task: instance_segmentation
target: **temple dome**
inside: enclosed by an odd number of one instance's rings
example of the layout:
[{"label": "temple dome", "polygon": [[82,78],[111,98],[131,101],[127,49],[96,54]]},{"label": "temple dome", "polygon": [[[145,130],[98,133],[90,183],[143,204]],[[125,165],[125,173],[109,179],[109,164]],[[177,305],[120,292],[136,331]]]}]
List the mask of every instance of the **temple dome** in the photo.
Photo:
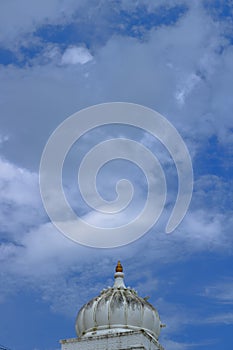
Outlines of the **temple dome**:
[{"label": "temple dome", "polygon": [[147,300],[138,296],[136,291],[130,288],[125,286],[123,278],[124,278],[123,269],[119,261],[114,275],[115,281],[113,287],[103,290],[100,295],[91,300],[82,307],[77,316],[75,328],[78,336],[89,336],[92,334],[99,334],[112,333],[130,330],[144,330],[157,339],[158,339],[160,332],[161,324],[158,312]]}]

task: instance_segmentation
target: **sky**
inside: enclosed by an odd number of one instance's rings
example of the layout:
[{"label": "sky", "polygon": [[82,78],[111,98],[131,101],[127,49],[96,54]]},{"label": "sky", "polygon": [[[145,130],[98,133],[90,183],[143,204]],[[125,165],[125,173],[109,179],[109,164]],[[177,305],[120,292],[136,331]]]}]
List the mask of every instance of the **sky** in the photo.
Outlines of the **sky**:
[{"label": "sky", "polygon": [[[124,268],[126,285],[135,288],[141,296],[150,296],[150,302],[158,309],[162,323],[167,325],[161,330],[160,342],[167,350],[218,349],[231,350],[233,345],[233,276],[232,197],[233,105],[233,0],[140,0],[53,0],[45,1],[13,0],[0,2],[0,262],[0,343],[12,350],[54,350],[60,348],[59,339],[75,337],[75,318],[80,307],[104,288],[112,285],[116,261],[120,259]],[[85,153],[97,144],[110,138],[126,137],[140,142],[156,154],[166,174],[169,197],[158,223],[141,238],[125,246],[109,249],[90,248],[69,240],[54,227],[44,209],[39,191],[39,168],[42,152],[49,137],[62,121],[74,113],[92,105],[113,101],[136,103],[156,110],[175,126],[186,143],[192,160],[194,179],[192,200],[186,216],[173,233],[165,234],[165,227],[178,189],[175,165],[166,149],[149,134],[135,128],[110,125],[98,128],[85,135],[71,149],[64,166],[63,178],[66,195],[75,210],[99,225],[105,225],[105,220],[86,208],[76,187],[78,166]],[[146,180],[140,169],[124,160],[115,160],[100,171],[97,178],[97,190],[108,201],[116,197],[115,183],[124,176],[131,181],[136,189],[131,213],[137,213],[146,197]]]}]

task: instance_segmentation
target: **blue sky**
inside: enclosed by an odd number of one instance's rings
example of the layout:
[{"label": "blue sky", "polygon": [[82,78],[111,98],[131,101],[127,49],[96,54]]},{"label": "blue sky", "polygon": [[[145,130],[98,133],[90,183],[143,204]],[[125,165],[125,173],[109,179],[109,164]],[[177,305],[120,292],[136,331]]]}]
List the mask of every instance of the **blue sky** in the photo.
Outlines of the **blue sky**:
[{"label": "blue sky", "polygon": [[[233,88],[233,1],[144,0],[92,1],[55,0],[36,2],[25,0],[18,2],[14,0],[1,2],[0,21],[0,217],[0,343],[14,350],[59,350],[59,339],[75,336],[74,325],[77,312],[82,305],[112,283],[115,264],[120,258],[124,267],[126,284],[135,288],[141,296],[149,295],[151,301],[157,308],[166,327],[161,332],[160,342],[168,350],[205,349],[232,350],[233,304],[232,252],[233,248],[232,229],[232,210]],[[138,103],[154,109],[164,115],[178,130],[187,144],[192,158],[194,174],[194,189],[192,201],[186,217],[176,230],[169,236],[164,233],[167,218],[172,207],[168,203],[158,224],[139,240],[124,247],[113,249],[97,249],[81,246],[67,239],[54,228],[47,216],[41,201],[38,182],[38,172],[41,154],[47,140],[55,128],[72,113],[94,104],[112,101],[120,101]],[[165,150],[151,137],[136,130],[109,127],[94,131],[73,148],[67,160],[64,178],[68,197],[76,209],[81,211],[85,208],[77,200],[76,173],[78,157],[95,144],[110,137],[124,136],[139,140],[158,156],[165,170],[171,202],[175,197],[177,182],[174,165]],[[121,175],[128,176],[139,188],[134,199],[136,209],[145,197],[143,175],[133,167],[126,167],[119,162],[103,170],[98,179],[99,192],[111,200],[115,193],[114,183]]]}]

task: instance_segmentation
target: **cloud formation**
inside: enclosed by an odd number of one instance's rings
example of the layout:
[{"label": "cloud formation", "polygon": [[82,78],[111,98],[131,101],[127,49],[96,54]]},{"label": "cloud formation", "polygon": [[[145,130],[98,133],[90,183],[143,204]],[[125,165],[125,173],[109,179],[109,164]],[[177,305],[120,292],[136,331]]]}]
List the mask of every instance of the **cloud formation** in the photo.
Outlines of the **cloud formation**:
[{"label": "cloud formation", "polygon": [[92,60],[93,58],[89,51],[86,48],[82,47],[75,47],[73,46],[66,49],[62,56],[61,61],[62,64],[84,64]]},{"label": "cloud formation", "polygon": [[[202,324],[232,324],[232,314],[224,310],[215,310],[216,304],[227,305],[232,304],[232,285],[227,272],[222,271],[223,279],[220,283],[214,268],[207,280],[192,276],[200,285],[200,289],[191,292],[190,301],[184,298],[182,306],[176,299],[176,292],[181,286],[187,291],[188,287],[182,277],[186,265],[195,272],[192,264],[196,264],[200,256],[211,264],[211,256],[223,256],[227,264],[232,252],[232,203],[231,190],[232,125],[233,53],[231,36],[232,26],[227,18],[218,17],[219,9],[208,6],[207,1],[155,1],[143,0],[140,5],[130,0],[121,0],[117,6],[115,2],[69,1],[32,2],[25,1],[1,4],[0,21],[0,38],[2,50],[9,50],[15,57],[7,64],[1,64],[0,69],[1,78],[0,83],[1,92],[0,183],[1,192],[0,205],[1,237],[0,252],[1,268],[0,299],[3,303],[25,288],[31,291],[38,289],[42,300],[49,304],[54,312],[73,317],[80,306],[104,287],[112,284],[113,267],[119,257],[125,262],[129,284],[135,284],[140,293],[151,292],[153,301],[164,313],[164,318],[170,322],[164,344],[175,350],[202,346],[194,342],[179,342],[171,339],[176,332],[182,332],[182,326],[188,327],[188,320],[195,291],[215,306],[211,310],[206,307],[206,316]],[[112,128],[94,131],[90,136],[86,135],[78,148],[78,159],[97,142],[114,137],[127,136],[140,141],[156,153],[165,168],[171,194],[164,213],[156,227],[144,237],[133,244],[117,250],[99,251],[77,245],[65,238],[50,224],[42,206],[38,186],[38,170],[41,153],[48,138],[55,128],[67,117],[82,108],[95,104],[110,101],[126,101],[142,104],[155,109],[166,116],[178,129],[189,147],[193,162],[195,178],[193,200],[188,214],[174,234],[166,237],[164,229],[177,188],[175,170],[169,155],[162,150],[150,135]],[[98,190],[108,198],[113,198],[117,168],[111,167],[104,172]],[[80,210],[70,179],[69,168],[76,159],[74,155],[70,160],[65,180],[68,185],[67,196]],[[136,196],[135,211],[140,206],[144,187],[142,185]],[[94,222],[102,223],[103,219],[90,210],[88,216]],[[126,174],[134,176],[135,183],[141,185],[142,181],[138,174],[132,169]],[[191,321],[197,326],[202,315],[196,313]],[[156,293],[165,296],[160,301],[155,297]],[[159,13],[163,21],[155,23]],[[207,263],[197,267],[202,271]],[[175,277],[170,279],[169,269]],[[174,7],[178,13],[169,12]],[[167,265],[166,278],[163,272]],[[120,13],[122,21],[116,19]],[[151,19],[151,23],[146,22],[147,17]]]}]

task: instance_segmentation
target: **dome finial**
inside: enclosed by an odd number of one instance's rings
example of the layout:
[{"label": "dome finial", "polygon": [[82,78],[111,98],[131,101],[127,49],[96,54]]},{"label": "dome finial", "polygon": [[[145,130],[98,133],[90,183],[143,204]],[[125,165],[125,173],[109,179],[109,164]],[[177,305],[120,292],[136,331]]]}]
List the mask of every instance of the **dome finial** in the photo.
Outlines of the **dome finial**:
[{"label": "dome finial", "polygon": [[116,267],[116,270],[114,271],[119,272],[123,272],[123,268],[119,259]]}]

